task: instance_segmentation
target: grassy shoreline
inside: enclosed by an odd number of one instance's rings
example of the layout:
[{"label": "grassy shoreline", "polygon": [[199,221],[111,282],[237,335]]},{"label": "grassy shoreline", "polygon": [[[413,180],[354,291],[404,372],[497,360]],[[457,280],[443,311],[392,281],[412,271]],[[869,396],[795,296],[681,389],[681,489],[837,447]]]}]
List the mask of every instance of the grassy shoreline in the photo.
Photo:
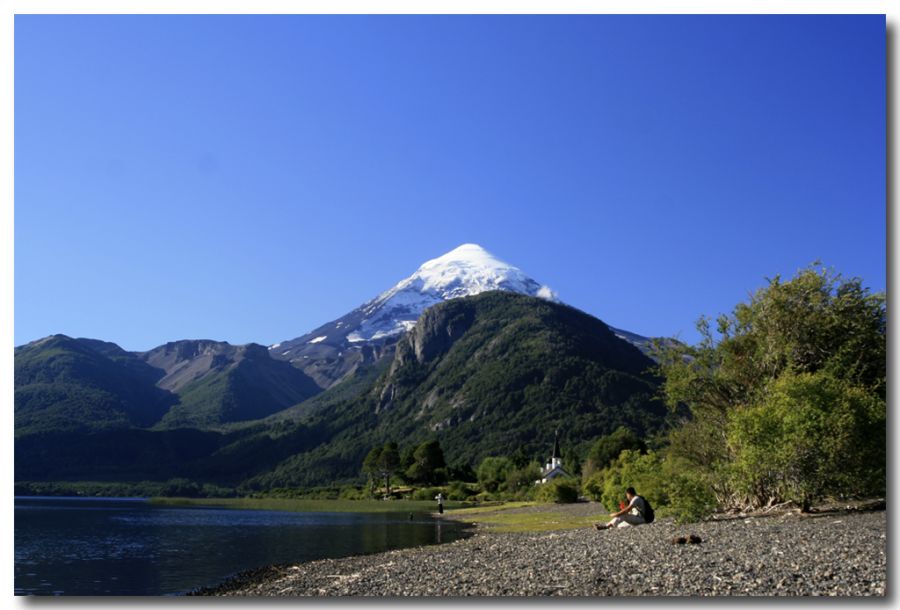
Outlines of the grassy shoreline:
[{"label": "grassy shoreline", "polygon": [[600,503],[553,504],[530,502],[509,502],[502,505],[489,507],[464,508],[450,512],[451,518],[480,526],[492,532],[503,533],[530,533],[563,531],[588,528],[599,521],[605,522],[608,518],[607,514]]},{"label": "grassy shoreline", "polygon": [[[151,504],[162,506],[182,506],[215,507],[242,510],[274,510],[292,512],[356,512],[367,513],[410,512],[437,512],[437,504],[433,501],[399,500],[358,500],[283,498],[202,498],[154,497],[149,499]],[[471,507],[473,503],[459,502],[445,502],[445,509],[450,510]]]},{"label": "grassy shoreline", "polygon": [[[562,531],[589,527],[606,516],[600,504],[590,503],[590,510],[571,511],[572,505],[544,504],[533,502],[501,502],[475,505],[463,502],[446,502],[444,518],[477,526],[492,532],[503,533]],[[398,500],[341,500],[266,498],[182,498],[158,497],[149,499],[151,503],[161,506],[214,507],[241,510],[273,510],[295,512],[425,513],[436,514],[436,503],[432,501]]]}]

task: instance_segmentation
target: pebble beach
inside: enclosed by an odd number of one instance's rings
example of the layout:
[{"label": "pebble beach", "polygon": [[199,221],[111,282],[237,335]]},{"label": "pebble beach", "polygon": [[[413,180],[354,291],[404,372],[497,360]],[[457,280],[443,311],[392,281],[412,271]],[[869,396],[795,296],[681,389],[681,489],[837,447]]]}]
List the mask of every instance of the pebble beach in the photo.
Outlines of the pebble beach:
[{"label": "pebble beach", "polygon": [[[537,533],[507,533],[478,525],[472,536],[451,543],[293,565],[270,566],[237,575],[217,587],[197,590],[192,595],[249,596],[438,596],[443,597],[490,596],[886,596],[886,514],[884,510],[869,512],[830,512],[802,516],[795,511],[774,515],[730,518],[680,526],[668,518],[649,525],[601,531],[589,528]],[[593,515],[604,512],[595,504],[583,503],[567,510]],[[700,542],[677,543],[692,536]]]}]

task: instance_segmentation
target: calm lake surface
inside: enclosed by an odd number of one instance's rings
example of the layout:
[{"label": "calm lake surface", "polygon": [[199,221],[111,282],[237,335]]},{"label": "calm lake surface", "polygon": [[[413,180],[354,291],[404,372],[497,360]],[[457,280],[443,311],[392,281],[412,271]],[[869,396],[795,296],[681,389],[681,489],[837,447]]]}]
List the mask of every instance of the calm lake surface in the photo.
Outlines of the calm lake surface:
[{"label": "calm lake surface", "polygon": [[277,511],[155,506],[141,499],[16,497],[15,502],[15,594],[21,595],[158,595],[182,593],[198,587],[213,585],[238,572],[274,563],[297,562],[375,552],[404,547],[448,542],[463,536],[464,526],[456,522],[439,520],[417,512],[410,521],[408,513],[297,513]]}]

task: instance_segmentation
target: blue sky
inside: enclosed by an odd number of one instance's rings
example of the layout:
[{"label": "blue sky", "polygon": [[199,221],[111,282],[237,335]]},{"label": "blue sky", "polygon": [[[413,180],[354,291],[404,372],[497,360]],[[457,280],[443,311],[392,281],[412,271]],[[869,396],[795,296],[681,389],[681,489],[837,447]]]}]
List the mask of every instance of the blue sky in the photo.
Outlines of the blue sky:
[{"label": "blue sky", "polygon": [[879,291],[886,283],[885,131],[885,25],[880,16],[739,16],[735,17],[557,16],[346,17],[306,16],[15,16],[15,344],[58,332],[109,340],[136,351],[186,337],[269,344],[293,338],[345,313],[411,273],[421,263],[466,242],[476,242],[558,292],[563,300],[612,324],[638,333],[696,339],[693,325],[698,315],[725,312],[776,273],[786,276],[817,259]]}]

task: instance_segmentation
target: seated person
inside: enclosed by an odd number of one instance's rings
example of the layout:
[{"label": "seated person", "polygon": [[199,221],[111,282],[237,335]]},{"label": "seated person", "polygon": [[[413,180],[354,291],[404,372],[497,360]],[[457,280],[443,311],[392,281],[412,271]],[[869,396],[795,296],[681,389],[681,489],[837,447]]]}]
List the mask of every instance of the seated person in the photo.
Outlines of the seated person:
[{"label": "seated person", "polygon": [[616,527],[625,527],[643,524],[646,522],[643,515],[646,509],[646,502],[641,496],[637,495],[634,487],[628,487],[626,491],[626,496],[629,501],[628,505],[620,511],[608,514],[613,519],[605,525],[595,524],[596,529],[601,530]]}]

